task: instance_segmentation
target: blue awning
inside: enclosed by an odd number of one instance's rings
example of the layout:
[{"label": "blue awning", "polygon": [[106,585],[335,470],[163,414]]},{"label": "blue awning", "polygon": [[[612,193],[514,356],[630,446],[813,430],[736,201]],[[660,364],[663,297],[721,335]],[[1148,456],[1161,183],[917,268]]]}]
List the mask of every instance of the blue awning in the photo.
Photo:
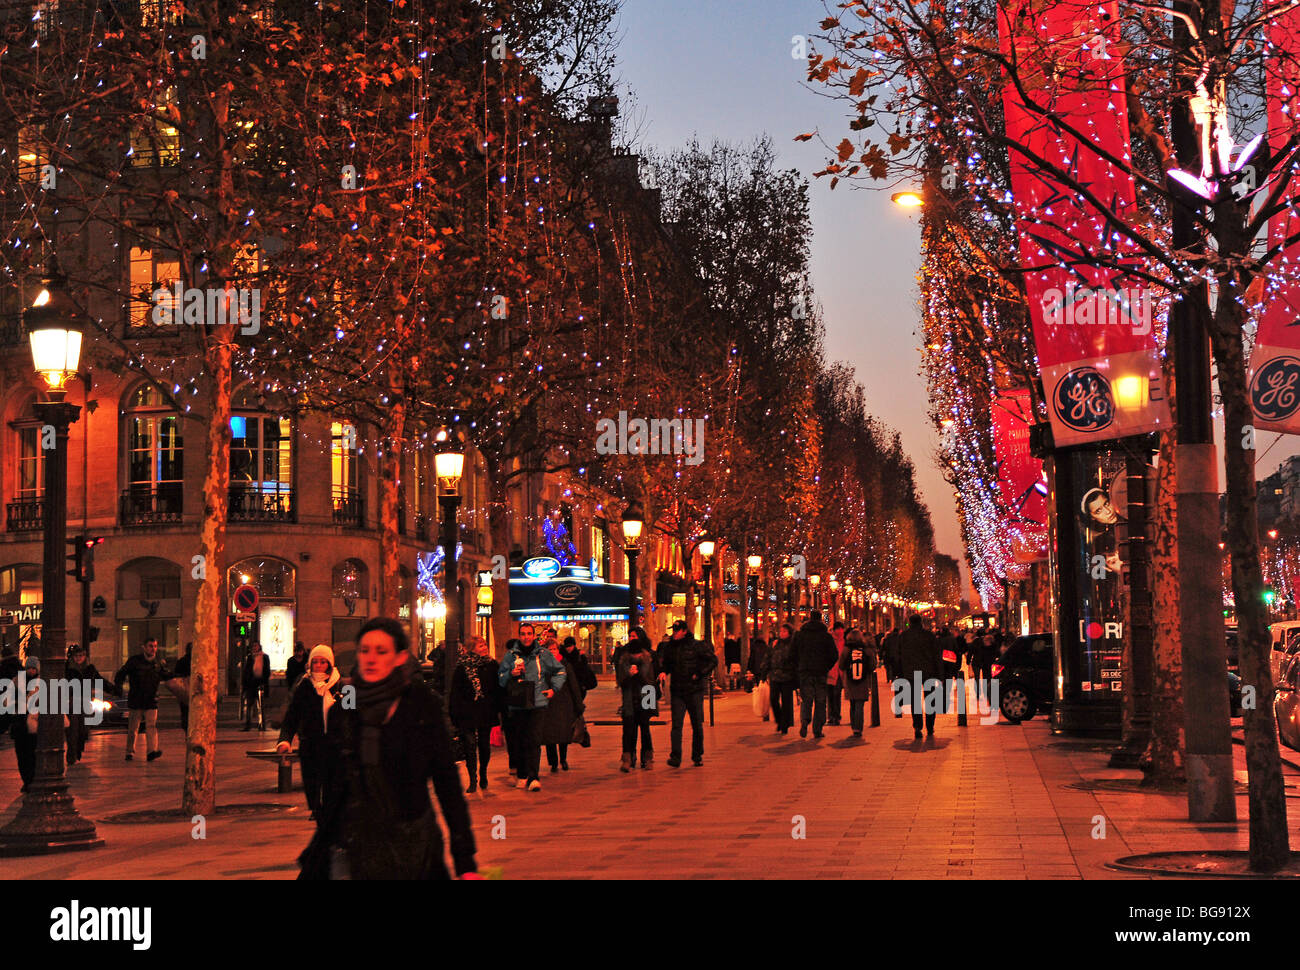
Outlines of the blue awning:
[{"label": "blue awning", "polygon": [[565,566],[554,576],[529,578],[520,567],[511,568],[509,576],[510,616],[514,622],[569,622],[602,623],[626,621],[629,586],[607,583],[593,577],[588,567]]}]

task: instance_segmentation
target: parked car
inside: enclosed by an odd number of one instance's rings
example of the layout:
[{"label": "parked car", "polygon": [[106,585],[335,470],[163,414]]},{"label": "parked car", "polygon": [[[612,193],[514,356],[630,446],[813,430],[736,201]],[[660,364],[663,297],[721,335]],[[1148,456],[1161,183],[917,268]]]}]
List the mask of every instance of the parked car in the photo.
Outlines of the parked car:
[{"label": "parked car", "polygon": [[1232,673],[1239,675],[1239,640],[1237,627],[1226,627],[1227,661],[1228,670]]},{"label": "parked car", "polygon": [[99,700],[92,703],[102,711],[102,717],[98,724],[87,726],[95,728],[125,727],[128,722],[128,709],[125,697],[118,697],[106,696]]},{"label": "parked car", "polygon": [[1300,620],[1275,622],[1269,626],[1270,638],[1270,667],[1274,683],[1279,683],[1286,660],[1300,653]]},{"label": "parked car", "polygon": [[1050,710],[1053,699],[1054,638],[1050,632],[1018,637],[1006,646],[992,668],[992,673],[997,682],[1001,715],[1013,724],[1030,719],[1040,710]]},{"label": "parked car", "polygon": [[1284,745],[1300,751],[1300,655],[1290,659],[1275,687],[1274,702],[1274,715],[1278,727],[1279,737]]}]

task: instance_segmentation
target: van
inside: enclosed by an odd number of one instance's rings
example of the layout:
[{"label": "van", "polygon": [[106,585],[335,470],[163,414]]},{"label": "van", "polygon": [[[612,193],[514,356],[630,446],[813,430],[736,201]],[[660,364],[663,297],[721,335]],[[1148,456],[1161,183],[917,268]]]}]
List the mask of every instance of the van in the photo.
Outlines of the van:
[{"label": "van", "polygon": [[1271,624],[1269,628],[1271,644],[1269,658],[1273,684],[1279,683],[1284,662],[1300,652],[1300,620],[1291,620]]}]

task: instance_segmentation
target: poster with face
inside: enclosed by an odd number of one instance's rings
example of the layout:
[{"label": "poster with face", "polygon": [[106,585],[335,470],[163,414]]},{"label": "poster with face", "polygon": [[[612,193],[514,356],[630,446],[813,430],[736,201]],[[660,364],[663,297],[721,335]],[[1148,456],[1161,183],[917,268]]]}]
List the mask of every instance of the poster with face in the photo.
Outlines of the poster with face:
[{"label": "poster with face", "polygon": [[1126,564],[1128,556],[1126,455],[1119,450],[1099,449],[1074,453],[1077,488],[1078,561],[1075,569],[1079,614],[1076,620],[1077,645],[1080,650],[1079,687],[1082,695],[1099,700],[1108,695],[1117,696],[1122,690],[1122,649],[1125,633]]}]

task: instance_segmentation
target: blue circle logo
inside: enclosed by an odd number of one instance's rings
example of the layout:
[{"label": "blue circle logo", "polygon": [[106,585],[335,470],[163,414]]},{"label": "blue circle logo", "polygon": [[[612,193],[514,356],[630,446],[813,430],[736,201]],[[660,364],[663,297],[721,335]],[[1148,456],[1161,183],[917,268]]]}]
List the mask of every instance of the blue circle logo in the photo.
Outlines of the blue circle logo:
[{"label": "blue circle logo", "polygon": [[1079,431],[1099,431],[1109,426],[1114,419],[1114,405],[1109,382],[1093,367],[1082,367],[1069,372],[1060,379],[1054,392],[1053,401],[1058,418],[1069,428]]},{"label": "blue circle logo", "polygon": [[1291,417],[1300,407],[1300,359],[1290,356],[1279,356],[1268,361],[1255,375],[1250,388],[1252,406],[1256,415],[1267,421],[1280,421]]}]

